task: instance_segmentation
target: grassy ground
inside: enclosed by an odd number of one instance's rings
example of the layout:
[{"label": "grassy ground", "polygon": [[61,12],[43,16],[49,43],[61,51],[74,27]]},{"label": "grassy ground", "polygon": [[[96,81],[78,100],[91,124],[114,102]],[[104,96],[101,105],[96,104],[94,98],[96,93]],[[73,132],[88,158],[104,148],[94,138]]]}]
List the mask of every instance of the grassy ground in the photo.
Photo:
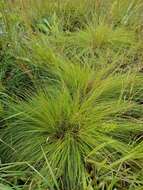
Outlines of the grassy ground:
[{"label": "grassy ground", "polygon": [[143,131],[143,24],[143,0],[54,0],[1,0],[0,5],[0,161],[0,190],[143,190],[143,143],[142,139]]}]

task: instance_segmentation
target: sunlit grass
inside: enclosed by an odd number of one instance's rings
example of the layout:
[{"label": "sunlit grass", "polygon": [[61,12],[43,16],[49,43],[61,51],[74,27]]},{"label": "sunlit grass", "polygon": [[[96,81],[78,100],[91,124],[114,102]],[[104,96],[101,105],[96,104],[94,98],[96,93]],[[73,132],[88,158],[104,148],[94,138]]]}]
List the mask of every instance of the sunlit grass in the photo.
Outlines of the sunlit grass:
[{"label": "sunlit grass", "polygon": [[[142,141],[143,123],[143,80],[142,71],[143,67],[142,20],[143,5],[142,0],[72,0],[52,0],[10,0],[6,2],[2,0],[0,4],[0,124],[0,158],[3,165],[0,166],[0,189],[5,190],[15,189],[20,190],[109,190],[143,190],[143,145]],[[13,175],[9,179],[9,171]],[[8,163],[13,163],[12,167]]]}]

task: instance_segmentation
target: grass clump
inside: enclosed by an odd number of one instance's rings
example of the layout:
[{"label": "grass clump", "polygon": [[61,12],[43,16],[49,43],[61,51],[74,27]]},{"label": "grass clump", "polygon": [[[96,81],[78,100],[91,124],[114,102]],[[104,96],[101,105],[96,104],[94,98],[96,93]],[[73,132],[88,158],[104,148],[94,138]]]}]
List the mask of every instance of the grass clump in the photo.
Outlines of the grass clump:
[{"label": "grass clump", "polygon": [[[95,75],[92,81],[87,76],[85,82],[81,76],[82,70],[79,79],[78,75],[73,75],[74,81],[69,78],[64,78],[64,72],[62,75],[63,80],[61,80],[63,85],[61,89],[54,88],[49,91],[47,87],[45,90],[38,90],[35,96],[29,98],[28,102],[19,102],[10,104],[10,108],[7,112],[6,118],[8,127],[3,132],[3,140],[17,151],[10,153],[7,147],[1,149],[5,158],[9,161],[26,161],[33,165],[34,168],[39,171],[50,180],[52,180],[47,163],[48,162],[58,184],[61,189],[83,189],[90,184],[91,186],[96,187],[97,183],[104,187],[110,186],[114,177],[116,182],[115,186],[121,188],[121,184],[125,184],[128,189],[131,183],[134,188],[136,185],[134,177],[138,180],[138,185],[142,185],[140,178],[142,167],[142,144],[138,136],[143,129],[142,114],[142,110],[140,106],[134,99],[134,94],[140,94],[139,88],[133,85],[136,80],[140,88],[142,81],[142,77],[135,76],[132,74],[127,75],[123,74],[117,74],[109,73],[109,68],[104,71],[92,71]],[[69,71],[73,74],[76,72],[76,65],[71,65],[74,69]],[[105,174],[106,178],[102,178]],[[85,67],[86,72],[88,73]]]},{"label": "grass clump", "polygon": [[26,1],[13,0],[0,2],[0,107],[0,158],[2,163],[0,167],[0,189],[33,190],[143,190],[143,143],[142,139],[143,127],[143,89],[142,62],[143,58],[142,49],[142,15],[143,5],[141,0],[100,0],[80,0],[66,1],[34,0]]}]

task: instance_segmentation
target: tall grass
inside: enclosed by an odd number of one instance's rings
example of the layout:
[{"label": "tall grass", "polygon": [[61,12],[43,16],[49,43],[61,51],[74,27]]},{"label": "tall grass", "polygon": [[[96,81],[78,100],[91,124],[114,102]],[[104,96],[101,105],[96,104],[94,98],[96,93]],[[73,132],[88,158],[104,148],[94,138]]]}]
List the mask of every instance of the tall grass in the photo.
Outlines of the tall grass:
[{"label": "tall grass", "polygon": [[[44,91],[39,89],[34,97],[30,97],[27,102],[10,103],[9,109],[6,114],[7,126],[3,132],[3,140],[17,151],[11,153],[7,146],[0,147],[4,157],[11,161],[26,161],[32,163],[35,168],[40,171],[50,180],[51,177],[46,166],[45,156],[56,178],[62,189],[62,184],[64,184],[64,189],[84,189],[83,177],[88,181],[92,181],[93,187],[97,182],[94,178],[99,178],[99,183],[106,182],[107,188],[112,180],[111,176],[116,177],[116,187],[120,186],[123,182],[128,188],[131,182],[135,187],[134,175],[137,175],[138,184],[142,183],[138,177],[142,168],[142,142],[137,137],[143,129],[142,116],[142,108],[134,99],[135,94],[140,95],[140,89],[142,82],[142,77],[131,74],[128,75],[111,72],[106,68],[104,72],[99,71],[94,73],[94,70],[87,75],[89,68],[75,70],[79,67],[73,65],[69,73],[73,73],[73,78],[66,78],[67,74],[62,66],[61,83],[61,89],[52,88],[50,91],[46,86]],[[101,175],[105,175],[108,170],[107,179],[100,179]],[[44,150],[44,155],[41,152],[41,147]],[[138,81],[138,87],[134,85]],[[86,76],[85,81],[82,76]],[[79,71],[82,73],[78,76]],[[99,165],[103,162],[103,166]],[[74,73],[77,72],[76,76]]]},{"label": "tall grass", "polygon": [[[15,171],[24,173],[24,178],[14,173],[12,179],[2,174],[8,171],[0,168],[0,189],[5,189],[42,190],[46,189],[55,190],[116,190],[141,190],[143,186],[143,147],[142,143],[143,121],[143,89],[142,62],[143,58],[142,49],[142,16],[143,4],[141,0],[100,0],[72,0],[53,1],[47,0],[32,0],[26,1],[20,0],[0,1],[0,78],[2,86],[0,96],[1,105],[0,114],[1,121],[0,132],[0,157],[3,163],[19,163],[13,165]],[[23,183],[19,187],[19,181]]]}]

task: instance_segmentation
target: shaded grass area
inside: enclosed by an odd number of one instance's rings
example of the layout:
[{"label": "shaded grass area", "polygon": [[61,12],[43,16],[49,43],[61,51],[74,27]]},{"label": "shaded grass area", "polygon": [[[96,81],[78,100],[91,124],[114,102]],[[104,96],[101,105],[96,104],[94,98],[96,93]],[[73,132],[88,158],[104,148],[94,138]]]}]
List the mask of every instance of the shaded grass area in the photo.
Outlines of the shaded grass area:
[{"label": "shaded grass area", "polygon": [[6,2],[2,0],[0,4],[0,116],[0,189],[5,190],[99,190],[143,190],[143,144],[142,140],[143,130],[143,59],[142,30],[143,4],[141,0],[87,0],[60,0],[51,1],[47,0],[31,0],[27,1],[21,0],[10,0]]}]

